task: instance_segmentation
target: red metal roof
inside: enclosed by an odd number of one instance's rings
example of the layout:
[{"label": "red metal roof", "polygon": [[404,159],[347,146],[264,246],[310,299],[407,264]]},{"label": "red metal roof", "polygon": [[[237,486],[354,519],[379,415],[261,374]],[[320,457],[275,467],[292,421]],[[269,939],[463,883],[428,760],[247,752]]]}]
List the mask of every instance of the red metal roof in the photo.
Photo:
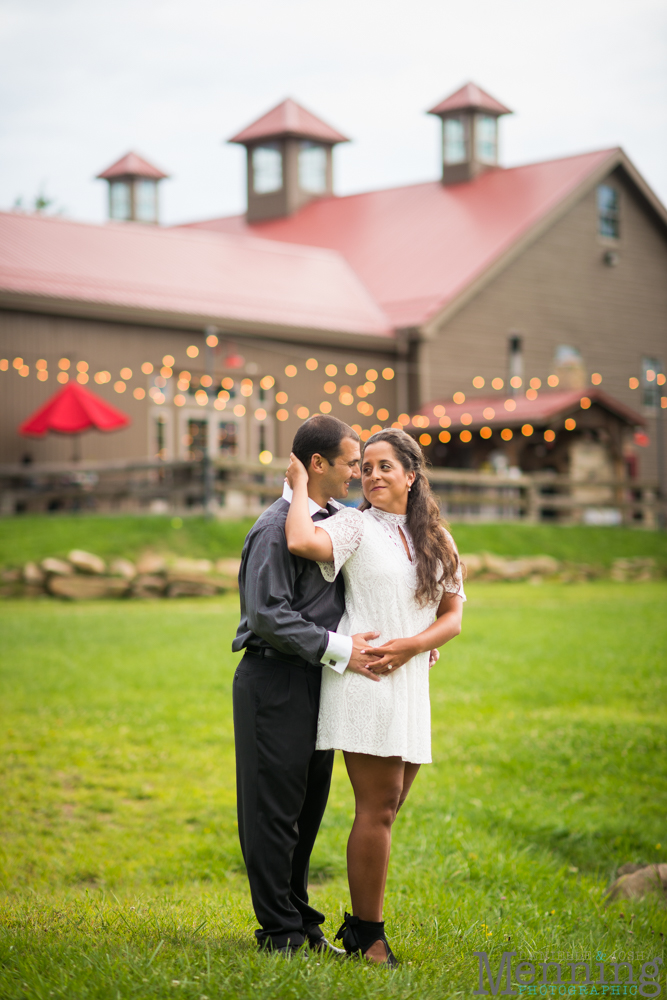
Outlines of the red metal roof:
[{"label": "red metal roof", "polygon": [[391,338],[393,333],[385,316],[346,261],[337,253],[327,249],[281,244],[251,236],[236,236],[185,229],[163,229],[130,223],[89,225],[51,217],[0,212],[0,301],[24,301],[26,297],[73,302],[112,308],[115,313],[128,310],[179,317],[190,322],[239,322],[281,327]]},{"label": "red metal roof", "polygon": [[331,144],[350,141],[343,134],[337,131],[293,100],[288,98],[233,137],[227,140],[232,143],[247,144],[257,140],[289,136],[320,141]]},{"label": "red metal roof", "polygon": [[50,432],[65,434],[78,434],[85,430],[113,431],[129,425],[131,421],[128,415],[119,410],[76,382],[72,382],[58,391],[44,404],[19,426],[19,431],[22,435],[41,437]]},{"label": "red metal roof", "polygon": [[454,300],[478,277],[606,163],[612,166],[619,150],[606,150],[514,168],[490,170],[471,182],[448,186],[437,181],[386,190],[315,200],[289,217],[247,225],[245,215],[190,223],[189,227],[231,233],[252,233],[270,240],[333,248],[344,256],[395,328],[420,326]]},{"label": "red metal roof", "polygon": [[134,152],[129,152],[101,173],[97,175],[97,179],[109,180],[121,177],[134,176],[156,180],[165,179],[169,176]]},{"label": "red metal roof", "polygon": [[428,113],[436,115],[440,115],[451,112],[470,109],[475,110],[487,111],[495,115],[512,114],[511,110],[502,104],[474,83],[469,82],[458,90],[430,109]]},{"label": "red metal roof", "polygon": [[[492,427],[513,427],[528,423],[541,427],[576,411],[581,412],[581,398],[586,397],[614,414],[631,426],[643,426],[646,422],[642,416],[596,387],[591,386],[583,390],[553,390],[539,391],[535,400],[529,400],[524,394],[511,396],[498,392],[493,396],[472,396],[463,403],[457,404],[451,400],[431,401],[418,412],[429,418],[430,426],[439,429],[441,416],[434,413],[434,407],[441,406],[446,410],[443,415],[451,420],[451,428],[456,431],[462,428],[477,429],[485,425]],[[472,419],[461,419],[466,416]]]}]

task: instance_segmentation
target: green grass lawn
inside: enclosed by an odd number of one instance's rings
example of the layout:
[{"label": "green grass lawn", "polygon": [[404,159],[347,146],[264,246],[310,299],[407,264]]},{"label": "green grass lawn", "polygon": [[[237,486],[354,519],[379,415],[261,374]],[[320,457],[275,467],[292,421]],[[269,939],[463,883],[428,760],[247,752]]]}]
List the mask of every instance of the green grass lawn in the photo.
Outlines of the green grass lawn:
[{"label": "green grass lawn", "polygon": [[[143,550],[167,551],[182,555],[215,558],[240,555],[246,533],[253,519],[217,521],[196,517],[184,519],[156,516],[36,515],[0,519],[0,567],[17,565],[28,560],[40,560],[47,556],[65,556],[73,548],[82,548],[105,557],[120,556],[134,558]],[[452,524],[452,529],[461,553],[489,551],[504,556],[548,554],[560,560],[609,567],[615,558],[652,557],[667,571],[667,533],[618,528],[532,524],[507,522],[477,524]]]},{"label": "green grass lawn", "polygon": [[[666,583],[569,585],[469,584],[463,634],[448,646],[432,674],[434,765],[423,767],[395,829],[386,910],[389,937],[402,965],[395,974],[363,963],[257,955],[252,942],[254,924],[236,832],[231,687],[236,657],[228,650],[237,619],[236,597],[149,603],[96,602],[71,606],[45,600],[2,602],[0,680],[2,779],[0,903],[0,998],[189,998],[291,998],[437,998],[471,995],[478,985],[475,951],[486,950],[495,974],[503,950],[516,950],[522,960],[635,960],[635,966],[664,953],[667,911],[656,899],[605,906],[603,894],[618,864],[667,859],[667,771],[664,668]],[[331,800],[313,858],[312,896],[329,915],[326,932],[334,935],[348,901],[343,862],[353,803],[341,760],[337,760]]]}]

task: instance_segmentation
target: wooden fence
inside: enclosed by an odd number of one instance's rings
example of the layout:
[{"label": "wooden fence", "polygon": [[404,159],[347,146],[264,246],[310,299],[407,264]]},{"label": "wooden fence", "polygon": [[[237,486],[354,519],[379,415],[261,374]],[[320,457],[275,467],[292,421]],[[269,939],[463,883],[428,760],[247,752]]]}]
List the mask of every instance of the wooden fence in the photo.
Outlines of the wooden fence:
[{"label": "wooden fence", "polygon": [[[282,492],[285,463],[275,460],[270,466],[229,461],[210,463],[184,461],[162,462],[138,461],[59,463],[0,466],[0,514],[86,511],[139,513],[146,512],[186,515],[207,509],[218,517],[256,516]],[[454,520],[512,520],[572,523],[625,524],[654,529],[664,523],[665,504],[659,495],[657,483],[635,480],[595,481],[574,481],[570,477],[539,473],[510,476],[437,468],[429,472],[432,487],[437,495],[444,515]],[[361,496],[358,483],[353,483],[350,498],[354,500]]]}]

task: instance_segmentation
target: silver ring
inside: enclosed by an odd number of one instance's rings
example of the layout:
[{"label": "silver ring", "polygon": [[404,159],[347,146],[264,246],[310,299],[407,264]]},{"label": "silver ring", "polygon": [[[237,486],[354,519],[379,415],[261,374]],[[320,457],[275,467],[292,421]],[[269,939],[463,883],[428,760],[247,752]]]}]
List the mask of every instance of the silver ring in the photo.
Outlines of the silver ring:
[{"label": "silver ring", "polygon": [[388,666],[388,671],[391,671],[393,668],[393,666],[391,665]]}]

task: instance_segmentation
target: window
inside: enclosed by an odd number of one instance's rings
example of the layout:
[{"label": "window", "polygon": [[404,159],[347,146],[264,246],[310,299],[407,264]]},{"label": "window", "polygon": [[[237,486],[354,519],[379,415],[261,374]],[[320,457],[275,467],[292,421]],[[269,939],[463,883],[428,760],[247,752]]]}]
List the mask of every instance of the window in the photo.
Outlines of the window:
[{"label": "window", "polygon": [[447,118],[444,122],[444,158],[446,164],[454,164],[465,162],[466,158],[466,147],[465,126],[463,120],[456,118]]},{"label": "window", "polygon": [[325,147],[311,142],[305,141],[300,143],[298,162],[299,185],[302,190],[316,194],[324,193],[327,189],[327,159]]},{"label": "window", "polygon": [[147,179],[138,179],[135,184],[135,206],[136,218],[141,221],[152,222],[157,221],[157,186],[155,181]]},{"label": "window", "polygon": [[199,419],[189,419],[187,427],[188,458],[193,461],[201,461],[206,453],[208,442],[208,421]]},{"label": "window", "polygon": [[522,386],[524,370],[523,357],[523,340],[521,336],[513,335],[508,338],[508,357],[509,379],[511,387],[515,392]]},{"label": "window", "polygon": [[154,421],[154,457],[160,460],[166,460],[168,456],[167,451],[167,422],[166,418],[163,414],[159,414]]},{"label": "window", "polygon": [[255,193],[261,194],[274,192],[280,190],[283,185],[283,172],[281,148],[277,142],[253,148],[252,155],[253,189]]},{"label": "window", "polygon": [[661,394],[658,387],[658,382],[657,378],[663,371],[662,365],[658,359],[653,357],[642,357],[642,370],[643,406],[651,408],[655,408],[659,406],[659,398]]},{"label": "window", "polygon": [[220,422],[218,426],[218,454],[222,457],[236,457],[238,449],[238,439],[237,426],[235,422],[228,421],[226,422]]},{"label": "window", "polygon": [[609,185],[600,185],[597,189],[598,227],[599,235],[612,238],[619,238],[619,203],[618,194],[615,188]]},{"label": "window", "polygon": [[131,195],[129,183],[124,181],[113,181],[110,186],[110,215],[112,219],[124,221],[131,219]]},{"label": "window", "polygon": [[495,164],[497,160],[497,122],[494,117],[479,115],[476,121],[476,154],[479,161],[485,163]]}]

